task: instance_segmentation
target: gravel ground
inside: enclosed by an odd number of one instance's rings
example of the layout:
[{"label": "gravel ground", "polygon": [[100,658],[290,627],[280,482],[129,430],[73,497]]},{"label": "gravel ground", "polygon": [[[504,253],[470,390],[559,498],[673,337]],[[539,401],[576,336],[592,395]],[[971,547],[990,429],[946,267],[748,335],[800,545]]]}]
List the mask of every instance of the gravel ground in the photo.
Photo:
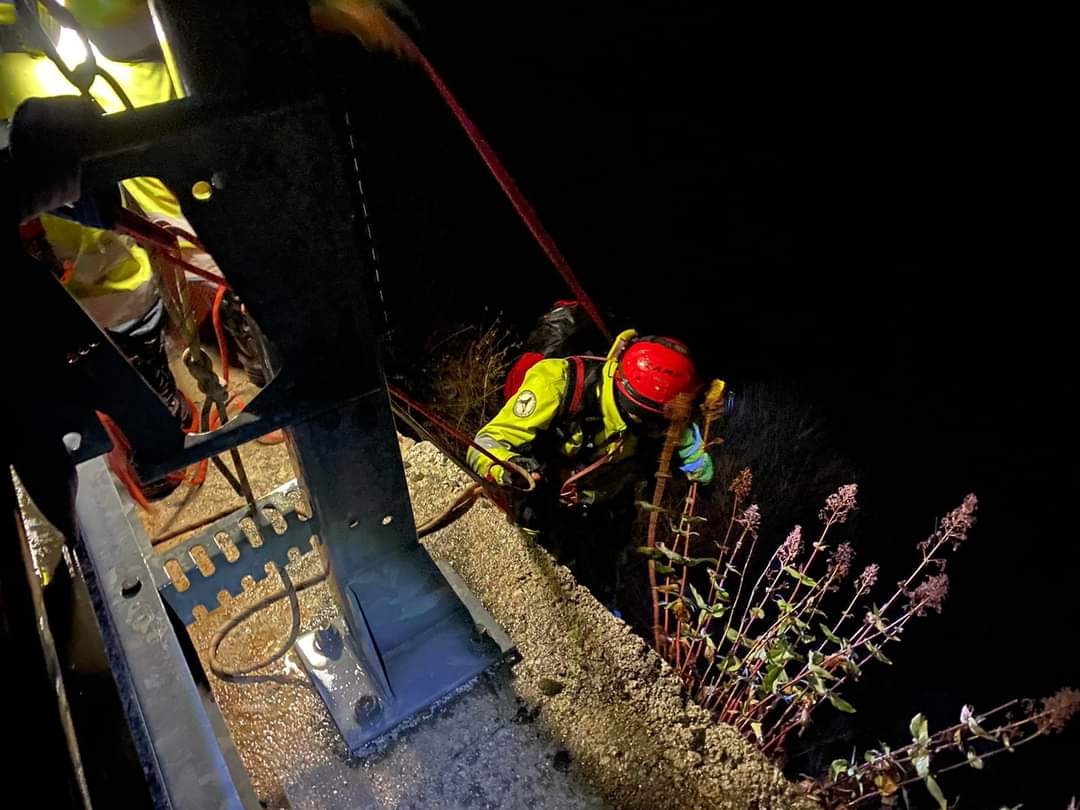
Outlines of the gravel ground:
[{"label": "gravel ground", "polygon": [[[423,541],[434,557],[448,560],[516,643],[524,659],[515,667],[514,689],[531,705],[540,706],[540,715],[586,777],[618,808],[790,808],[815,807],[731,727],[715,723],[708,714],[685,699],[681,685],[668,666],[628,626],[609,612],[544,551],[515,530],[492,505],[483,502],[460,521]],[[450,498],[470,481],[430,443],[409,446],[404,455],[417,523],[440,511]]]}]

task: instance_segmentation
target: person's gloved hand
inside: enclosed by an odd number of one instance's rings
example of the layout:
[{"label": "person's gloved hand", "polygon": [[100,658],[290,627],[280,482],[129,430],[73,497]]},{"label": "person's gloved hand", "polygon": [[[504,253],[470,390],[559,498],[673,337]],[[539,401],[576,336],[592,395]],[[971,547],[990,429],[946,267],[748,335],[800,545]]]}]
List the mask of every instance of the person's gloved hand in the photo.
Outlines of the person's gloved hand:
[{"label": "person's gloved hand", "polygon": [[560,499],[563,504],[570,507],[589,506],[596,502],[596,492],[592,490],[579,490],[575,483],[570,482],[564,485],[560,492]]},{"label": "person's gloved hand", "polygon": [[[531,475],[534,480],[540,480],[542,465],[535,457],[517,455],[508,460]],[[511,479],[514,475],[513,471],[508,473],[504,470],[503,480],[502,483],[506,484],[511,483]]]},{"label": "person's gloved hand", "polygon": [[708,485],[714,479],[715,471],[711,456],[705,451],[703,438],[699,427],[694,424],[686,429],[678,453],[683,464],[680,468],[688,477],[692,481]]}]

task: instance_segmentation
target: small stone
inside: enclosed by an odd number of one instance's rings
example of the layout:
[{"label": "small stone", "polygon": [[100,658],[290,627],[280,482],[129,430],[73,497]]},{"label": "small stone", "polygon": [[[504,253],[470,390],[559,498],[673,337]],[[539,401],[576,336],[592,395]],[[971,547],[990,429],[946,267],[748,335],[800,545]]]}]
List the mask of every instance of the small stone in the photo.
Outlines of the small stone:
[{"label": "small stone", "polygon": [[690,766],[695,768],[703,766],[704,757],[701,754],[695,751],[688,752],[687,758]]},{"label": "small stone", "polygon": [[552,764],[555,770],[566,773],[569,770],[571,762],[571,755],[564,749],[560,749],[555,754],[553,758]]},{"label": "small stone", "polygon": [[551,697],[560,693],[564,688],[564,684],[558,681],[548,678],[541,678],[538,684],[539,690],[545,695]]},{"label": "small stone", "polygon": [[689,746],[692,751],[701,752],[704,748],[706,740],[706,733],[704,728],[696,728],[691,730],[691,737]]}]

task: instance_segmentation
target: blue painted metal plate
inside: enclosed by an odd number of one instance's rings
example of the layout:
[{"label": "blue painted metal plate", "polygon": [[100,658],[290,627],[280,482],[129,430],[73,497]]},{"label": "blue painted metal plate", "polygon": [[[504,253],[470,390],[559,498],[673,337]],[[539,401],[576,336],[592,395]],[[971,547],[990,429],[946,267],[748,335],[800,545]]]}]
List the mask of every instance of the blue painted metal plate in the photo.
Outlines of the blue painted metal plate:
[{"label": "blue painted metal plate", "polygon": [[[190,624],[195,620],[194,607],[201,605],[211,612],[219,606],[218,594],[224,590],[234,597],[243,592],[243,579],[249,576],[258,581],[267,575],[266,567],[269,562],[282,567],[290,561],[290,551],[294,549],[301,554],[311,550],[314,524],[303,511],[297,512],[299,490],[294,479],[257,501],[261,514],[249,524],[249,532],[256,526],[262,542],[259,547],[253,546],[240,522],[252,518],[246,506],[212,524],[202,532],[157,557],[164,573],[156,578],[161,595],[184,622]],[[168,575],[165,566],[170,560],[178,563],[189,585],[181,591]],[[214,570],[207,574],[202,573],[192,553],[198,547],[203,548]],[[231,543],[239,555],[234,562],[228,561],[225,550]],[[268,519],[265,509],[276,510],[282,520]],[[279,534],[274,527],[274,523],[285,530]]]}]

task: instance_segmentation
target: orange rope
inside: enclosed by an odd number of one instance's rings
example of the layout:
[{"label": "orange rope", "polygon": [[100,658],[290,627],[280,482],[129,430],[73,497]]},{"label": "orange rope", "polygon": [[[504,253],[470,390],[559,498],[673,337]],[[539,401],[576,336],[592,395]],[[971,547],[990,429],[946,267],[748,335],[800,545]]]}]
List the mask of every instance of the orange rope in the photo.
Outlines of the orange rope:
[{"label": "orange rope", "polygon": [[222,324],[220,311],[227,288],[223,285],[217,288],[212,307],[212,321],[217,341],[223,372],[224,383],[227,387],[229,380],[229,359],[224,331]]}]

